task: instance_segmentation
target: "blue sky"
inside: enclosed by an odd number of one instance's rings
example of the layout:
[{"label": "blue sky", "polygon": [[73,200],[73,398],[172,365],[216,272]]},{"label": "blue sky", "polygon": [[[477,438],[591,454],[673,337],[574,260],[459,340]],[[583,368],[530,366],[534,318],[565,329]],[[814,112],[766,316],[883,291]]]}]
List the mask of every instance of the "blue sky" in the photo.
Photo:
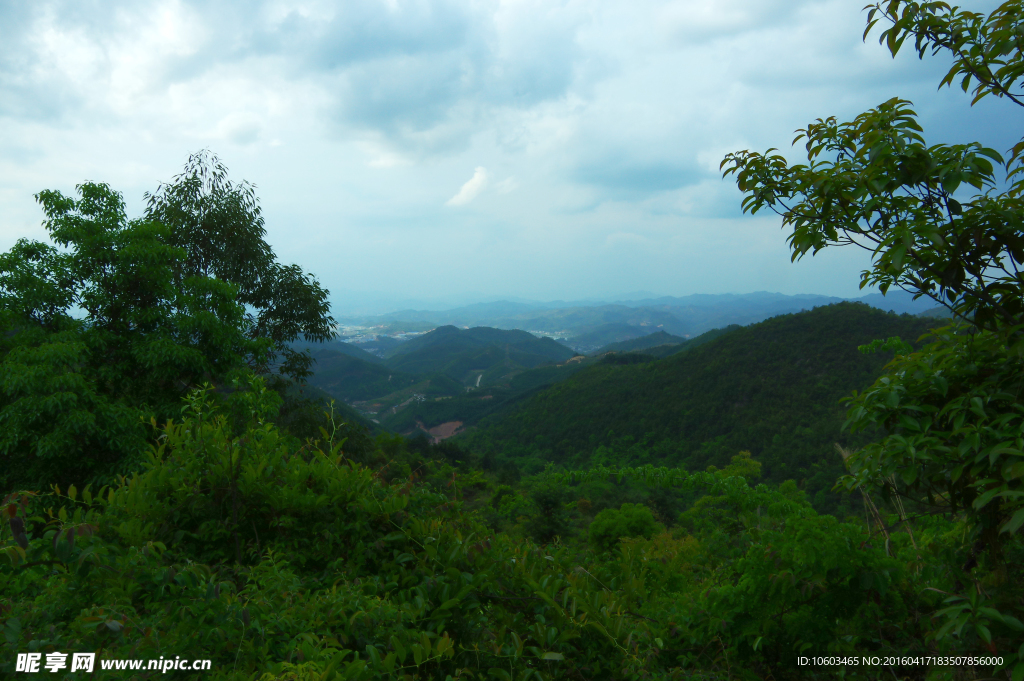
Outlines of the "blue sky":
[{"label": "blue sky", "polygon": [[[982,141],[1001,150],[1014,143],[1020,115],[1004,102],[988,98],[972,110],[960,92],[935,89],[949,62],[907,53],[894,60],[872,39],[862,42],[864,0],[489,1],[353,0],[342,2],[96,2],[4,3],[0,12],[0,249],[21,237],[44,238],[33,194],[46,187],[69,192],[83,180],[104,181],[123,192],[132,212],[141,212],[142,195],[178,172],[190,153],[208,146],[228,165],[233,179],[255,182],[267,218],[268,238],[283,261],[298,263],[319,277],[340,309],[358,300],[462,302],[503,296],[538,299],[612,298],[638,289],[669,295],[763,290],[853,296],[867,259],[861,252],[838,250],[791,265],[778,218],[741,216],[738,190],[716,170],[725,152],[788,146],[793,130],[820,116],[851,117],[895,95],[914,100],[930,142]],[[996,3],[975,1],[965,6],[984,12]]]}]

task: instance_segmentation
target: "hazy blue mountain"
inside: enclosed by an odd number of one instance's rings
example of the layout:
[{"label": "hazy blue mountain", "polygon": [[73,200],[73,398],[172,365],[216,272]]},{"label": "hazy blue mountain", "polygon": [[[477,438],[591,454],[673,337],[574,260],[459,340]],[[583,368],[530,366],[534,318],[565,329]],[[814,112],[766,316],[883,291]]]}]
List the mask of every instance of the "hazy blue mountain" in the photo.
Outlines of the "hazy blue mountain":
[{"label": "hazy blue mountain", "polygon": [[648,327],[652,330],[660,328],[669,332],[682,335],[690,332],[688,325],[670,312],[649,307],[641,308],[633,308],[622,305],[599,305],[601,306],[565,308],[535,312],[517,320],[503,320],[501,324],[506,325],[516,321],[526,330],[579,336],[597,330],[604,325],[613,324],[627,325],[641,328]]},{"label": "hazy blue mountain", "polygon": [[637,326],[620,322],[615,322],[601,325],[580,335],[561,341],[565,345],[580,353],[587,354],[597,349],[613,343],[618,343],[635,339],[650,333],[650,327]]},{"label": "hazy blue mountain", "polygon": [[661,330],[628,340],[608,344],[591,353],[593,355],[598,355],[610,352],[627,352],[644,350],[660,346],[672,346],[687,342],[686,338],[669,334]]},{"label": "hazy blue mountain", "polygon": [[949,309],[941,306],[937,306],[923,312],[917,313],[917,316],[922,317],[927,317],[945,319],[952,319],[953,316]]},{"label": "hazy blue mountain", "polygon": [[[396,329],[404,323],[421,331],[424,324],[451,325],[462,327],[488,327],[500,329],[518,329],[565,338],[576,337],[593,332],[603,325],[618,324],[658,329],[677,336],[692,337],[713,329],[736,324],[744,326],[783,314],[789,314],[839,302],[843,298],[810,294],[787,295],[768,291],[743,294],[697,294],[679,297],[666,296],[625,299],[614,304],[600,301],[548,302],[502,300],[477,303],[447,310],[405,310],[358,320],[362,324],[371,326],[386,325]],[[913,300],[911,295],[899,290],[892,290],[885,296],[875,292],[850,301],[864,303],[882,310],[918,314],[934,307],[933,301],[927,299]],[[614,340],[596,345],[591,351]]]},{"label": "hazy blue mountain", "polygon": [[790,296],[776,293],[759,292],[749,294],[695,295],[679,298],[665,298],[636,302],[644,305],[638,309],[657,309],[676,317],[684,329],[683,333],[674,332],[666,326],[665,330],[678,335],[695,336],[712,329],[736,325],[744,326],[762,321],[778,315],[795,313],[838,302],[843,299],[824,296],[808,295]]},{"label": "hazy blue mountain", "polygon": [[437,327],[432,331],[392,347],[386,354],[390,358],[412,353],[428,348],[443,347],[448,350],[459,350],[488,347],[493,345],[508,346],[518,350],[550,355],[553,361],[560,361],[573,353],[566,354],[565,349],[550,339],[540,338],[521,330],[510,330],[487,327],[477,327],[466,329],[461,329],[451,325]]},{"label": "hazy blue mountain", "polygon": [[744,294],[694,294],[680,297],[666,296],[616,301],[617,304],[633,307],[654,307],[707,308],[720,307],[740,309],[765,308],[783,308],[802,307],[808,309],[841,301],[846,299],[837,297],[812,294],[799,294],[791,295],[761,291]]},{"label": "hazy blue mountain", "polygon": [[363,347],[355,344],[342,341],[332,341],[321,343],[306,341],[298,341],[291,344],[295,349],[304,350],[308,349],[314,356],[319,351],[326,350],[354,357],[367,362],[381,364],[383,360],[379,357],[366,351]]},{"label": "hazy blue mountain", "polygon": [[896,289],[892,289],[884,296],[879,293],[868,294],[854,300],[863,302],[879,309],[887,311],[892,311],[898,314],[920,314],[934,309],[937,305],[933,299],[924,296],[914,301],[913,295],[904,291]]},{"label": "hazy blue mountain", "polygon": [[387,355],[405,342],[386,335],[377,335],[375,340],[359,344],[359,347],[379,358],[389,356]]}]

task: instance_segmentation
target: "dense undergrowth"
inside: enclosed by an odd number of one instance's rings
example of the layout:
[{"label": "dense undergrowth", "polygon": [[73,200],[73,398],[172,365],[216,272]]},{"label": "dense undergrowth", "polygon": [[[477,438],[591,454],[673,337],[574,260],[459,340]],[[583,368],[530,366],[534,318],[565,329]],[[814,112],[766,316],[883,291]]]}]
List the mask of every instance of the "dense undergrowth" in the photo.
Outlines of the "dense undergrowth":
[{"label": "dense undergrowth", "polygon": [[[690,475],[678,469],[597,469],[584,473],[550,472],[506,487],[463,462],[423,458],[397,438],[382,437],[356,461],[326,428],[318,440],[298,441],[272,424],[280,399],[257,378],[222,407],[208,390],[191,393],[180,421],[162,425],[142,471],[107,488],[15,492],[4,503],[0,605],[4,636],[0,670],[11,674],[17,652],[98,651],[100,658],[209,658],[213,669],[201,678],[260,679],[350,679],[833,678],[836,670],[798,668],[797,655],[925,655],[1005,651],[1020,625],[995,611],[983,587],[966,624],[944,631],[943,600],[971,580],[962,523],[937,517],[918,518],[883,535],[875,527],[816,514],[794,486],[751,486],[761,466],[743,453],[725,470]],[[585,494],[616,486],[622,478],[696,500],[674,520],[659,524],[646,506],[629,504],[594,515]],[[891,670],[847,666],[845,678],[880,678]],[[1024,559],[1017,539],[1004,546],[1007,563]],[[893,668],[900,677],[923,678],[924,667]],[[1019,587],[1002,584],[1003,597],[1019,598]],[[231,410],[246,416],[244,426],[232,425]],[[95,672],[120,679],[125,672]]]}]

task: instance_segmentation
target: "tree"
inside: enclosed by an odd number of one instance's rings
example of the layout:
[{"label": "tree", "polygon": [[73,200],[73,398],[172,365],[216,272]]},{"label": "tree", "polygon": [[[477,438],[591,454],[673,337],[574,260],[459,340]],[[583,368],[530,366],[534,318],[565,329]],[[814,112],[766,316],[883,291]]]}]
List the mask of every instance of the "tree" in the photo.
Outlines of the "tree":
[{"label": "tree", "polygon": [[557,537],[566,537],[570,531],[568,514],[564,506],[566,498],[566,490],[560,486],[545,482],[532,491],[530,495],[538,511],[530,517],[526,523],[526,528],[529,534],[538,542],[544,544],[551,542]]},{"label": "tree", "polygon": [[[990,330],[1021,325],[1024,248],[1021,219],[1024,176],[1002,194],[992,194],[996,184],[993,162],[1005,165],[1008,181],[1022,172],[1024,140],[1013,147],[1007,161],[996,151],[977,144],[927,146],[910,102],[895,98],[845,124],[832,117],[819,120],[798,131],[794,142],[804,140],[809,165],[791,165],[779,154],[742,151],[727,155],[722,164],[726,176],[735,173],[738,186],[745,194],[743,209],[755,213],[766,207],[782,215],[795,260],[829,246],[855,245],[873,252],[873,268],[862,273],[861,286],[878,286],[883,293],[893,286],[934,299],[977,327]],[[1021,96],[1012,92],[1024,71],[1019,32],[1024,29],[1020,2],[1007,2],[987,17],[953,8],[942,2],[917,3],[897,0],[870,9],[868,31],[883,17],[893,24],[880,37],[895,56],[909,35],[915,37],[919,52],[948,50],[956,60],[941,84],[948,84],[959,74],[965,92],[974,82],[975,103],[990,93],[1024,106]],[[981,192],[966,201],[953,196],[965,184]]]},{"label": "tree", "polygon": [[619,509],[604,509],[595,516],[588,529],[589,539],[592,545],[602,551],[612,551],[619,543],[620,538],[641,536],[648,539],[657,531],[657,524],[651,511],[645,506],[641,504],[623,503]]},{"label": "tree", "polygon": [[[850,398],[847,425],[855,429],[884,428],[887,436],[848,456],[848,489],[880,487],[962,518],[971,554],[956,578],[973,586],[950,596],[942,613],[946,623],[935,636],[959,635],[968,621],[992,651],[1000,634],[1009,646],[1021,623],[997,611],[1019,609],[1021,593],[1007,585],[1003,534],[1018,545],[1024,518],[1024,410],[1024,319],[1024,207],[1021,202],[1024,191],[1024,140],[1009,149],[1008,158],[979,144],[927,146],[910,102],[894,98],[844,124],[834,118],[820,119],[797,131],[795,142],[803,140],[808,163],[791,165],[773,149],[762,154],[742,151],[727,155],[722,164],[725,176],[735,174],[746,211],[773,210],[783,218],[794,260],[828,247],[853,244],[872,252],[872,267],[861,274],[861,286],[878,286],[883,293],[893,286],[934,299],[954,312],[956,323],[931,333],[930,343],[916,353],[904,347],[871,388]],[[957,80],[964,91],[974,90],[972,104],[991,94],[1024,107],[1020,86],[1024,73],[1024,2],[1006,2],[988,15],[967,12],[942,2],[892,1],[869,6],[866,35],[882,21],[888,24],[879,41],[895,56],[910,37],[922,59],[927,52],[952,54],[954,62],[939,87]],[[1001,165],[1007,188],[1000,193],[996,167]],[[1024,664],[1018,663],[1014,678],[1024,675]]]},{"label": "tree", "polygon": [[[227,169],[216,155],[204,150],[190,156],[182,172],[168,184],[162,184],[155,193],[147,194],[147,217],[169,227],[169,245],[184,249],[186,256],[174,273],[179,281],[191,276],[200,275],[230,282],[238,287],[238,301],[245,306],[250,338],[268,338],[273,346],[267,362],[273,363],[280,356],[278,372],[300,380],[308,376],[312,360],[308,353],[295,351],[287,344],[301,337],[318,342],[333,338],[335,321],[329,313],[328,291],[321,287],[315,277],[303,272],[299,266],[279,264],[271,247],[264,239],[266,231],[254,185],[247,182],[234,184],[227,179]],[[253,368],[265,373],[270,366],[254,363]]]},{"label": "tree", "polygon": [[[887,441],[888,457],[873,449],[851,461],[857,471],[871,459],[876,479],[896,472],[877,458],[911,457],[894,463],[906,482],[934,499],[939,494],[949,506],[973,512],[995,500],[1002,531],[1015,532],[1024,522],[1024,511],[1007,516],[1017,506],[1019,478],[1023,475],[1019,440],[1020,413],[1015,396],[1024,344],[1021,314],[1024,309],[1024,207],[1021,202],[1024,179],[1013,181],[1022,168],[1024,141],[1013,147],[1005,163],[999,153],[978,144],[927,146],[909,102],[895,98],[847,123],[822,118],[797,132],[796,140],[804,140],[809,164],[792,166],[772,150],[763,154],[744,151],[728,155],[722,163],[726,175],[735,173],[746,211],[773,210],[783,216],[794,260],[834,245],[857,245],[873,252],[872,268],[862,273],[861,286],[876,285],[884,292],[894,285],[950,307],[962,325],[935,333],[935,342],[923,354],[901,354],[880,384],[854,401],[850,414],[854,427],[883,424],[898,432]],[[965,91],[974,86],[974,103],[990,94],[1024,105],[1016,89],[1024,72],[1020,35],[1024,28],[1020,2],[1006,2],[988,16],[965,12],[941,2],[918,3],[896,0],[869,8],[868,32],[883,18],[891,24],[880,37],[894,56],[911,35],[920,55],[944,50],[953,53],[955,63],[941,83],[948,86],[958,75]],[[906,443],[905,433],[923,434],[922,452],[972,450],[977,461],[943,455],[939,470],[929,471],[928,456],[916,456],[917,445]],[[1010,188],[998,194],[994,162],[1003,165]],[[952,427],[938,442],[929,439],[939,421]],[[980,192],[968,198],[953,196],[964,184]],[[998,427],[984,410],[999,402]],[[1006,484],[992,497],[993,482],[1002,478]],[[982,430],[965,432],[964,421]],[[915,399],[905,404],[908,389]],[[962,438],[982,437],[972,444]],[[985,371],[972,361],[983,360]]]},{"label": "tree", "polygon": [[156,221],[127,219],[122,196],[103,183],[78,185],[76,199],[51,190],[36,195],[47,217],[45,224],[55,245],[22,239],[0,258],[0,462],[0,489],[26,484],[61,482],[122,471],[140,455],[146,441],[142,418],[169,418],[179,413],[181,396],[201,382],[225,379],[249,357],[265,357],[268,343],[251,340],[243,308],[235,301],[237,288],[231,283],[196,274],[176,275],[185,257],[185,250],[168,244],[170,231]]}]

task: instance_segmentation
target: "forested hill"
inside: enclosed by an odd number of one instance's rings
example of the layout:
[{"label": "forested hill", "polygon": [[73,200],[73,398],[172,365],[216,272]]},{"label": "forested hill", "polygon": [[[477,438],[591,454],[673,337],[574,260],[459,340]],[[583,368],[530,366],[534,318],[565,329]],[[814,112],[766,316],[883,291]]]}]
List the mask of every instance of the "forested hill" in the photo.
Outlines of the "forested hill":
[{"label": "forested hill", "polygon": [[[739,450],[748,450],[762,462],[764,475],[770,482],[794,478],[814,493],[831,488],[841,468],[833,443],[858,444],[840,430],[844,415],[839,399],[871,384],[891,355],[883,353],[864,355],[856,346],[895,335],[914,342],[936,321],[879,311],[862,304],[842,303],[735,329],[700,347],[656,361],[623,365],[600,363],[482,421],[480,428],[464,436],[470,448],[518,460],[537,458],[577,467],[595,463],[624,464],[682,464],[690,470],[702,470],[709,465],[724,467]],[[817,500],[825,504],[827,494]]]},{"label": "forested hill", "polygon": [[421,336],[397,346],[385,355],[390,358],[412,354],[431,348],[443,347],[448,352],[497,346],[507,347],[524,352],[547,356],[552,361],[563,360],[574,355],[550,338],[539,338],[525,331],[517,330],[506,330],[487,327],[477,327],[462,329],[450,325],[439,327]]},{"label": "forested hill", "polygon": [[388,368],[413,373],[422,373],[442,371],[454,374],[460,379],[469,371],[476,369],[484,369],[502,362],[512,365],[530,367],[545,363],[563,361],[573,356],[574,352],[549,338],[538,338],[524,331],[514,330],[502,330],[485,327],[459,329],[453,326],[443,326],[398,346],[386,354]]},{"label": "forested hill", "polygon": [[608,344],[596,351],[589,354],[598,355],[610,352],[626,352],[638,350],[642,350],[663,345],[676,345],[686,342],[686,338],[670,334],[663,331],[659,331],[641,337]]}]

